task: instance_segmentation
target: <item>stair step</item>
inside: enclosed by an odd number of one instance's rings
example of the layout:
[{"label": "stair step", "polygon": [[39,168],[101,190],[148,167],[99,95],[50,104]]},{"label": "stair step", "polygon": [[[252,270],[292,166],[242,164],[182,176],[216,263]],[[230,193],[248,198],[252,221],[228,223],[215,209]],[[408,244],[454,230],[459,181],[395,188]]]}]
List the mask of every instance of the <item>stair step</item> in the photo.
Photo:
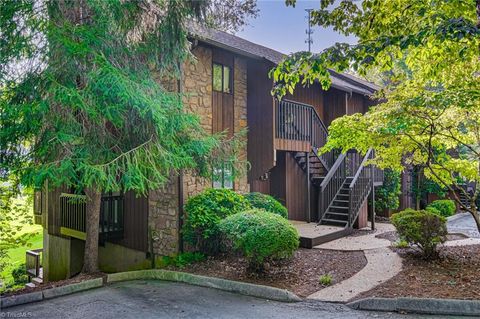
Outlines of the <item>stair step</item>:
[{"label": "stair step", "polygon": [[35,288],[37,286],[35,284],[30,282],[30,283],[25,284],[25,287],[31,288]]},{"label": "stair step", "polygon": [[348,217],[349,215],[348,213],[334,212],[329,211],[324,214],[326,215],[331,215],[343,217]]},{"label": "stair step", "polygon": [[334,205],[330,206],[330,209],[337,209],[344,210],[348,210],[348,206],[332,206]]},{"label": "stair step", "polygon": [[39,285],[43,283],[43,279],[38,277],[36,277],[31,280],[33,284],[34,283],[35,285]]},{"label": "stair step", "polygon": [[322,219],[321,224],[327,224],[334,225],[345,226],[349,223],[346,221],[342,221],[331,219]]}]

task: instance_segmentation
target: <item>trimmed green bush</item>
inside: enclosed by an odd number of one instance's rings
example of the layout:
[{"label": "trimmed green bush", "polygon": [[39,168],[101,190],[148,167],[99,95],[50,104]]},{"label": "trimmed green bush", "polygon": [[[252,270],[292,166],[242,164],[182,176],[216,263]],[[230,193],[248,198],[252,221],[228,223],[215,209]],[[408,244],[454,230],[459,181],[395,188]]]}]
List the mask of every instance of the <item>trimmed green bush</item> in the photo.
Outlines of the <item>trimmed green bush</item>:
[{"label": "trimmed green bush", "polygon": [[208,189],[203,192],[190,198],[185,205],[186,218],[182,230],[185,241],[192,246],[196,250],[208,254],[213,254],[217,253],[220,247],[219,242],[220,242],[218,225],[221,220],[230,215],[249,209],[250,205],[243,196],[229,189]]},{"label": "trimmed green bush", "polygon": [[391,221],[399,233],[401,239],[406,241],[410,244],[419,247],[425,258],[431,258],[436,256],[437,252],[437,245],[446,241],[447,230],[446,225],[446,218],[426,210],[414,211],[416,210],[408,209],[395,214],[391,217]]},{"label": "trimmed green bush", "polygon": [[288,217],[288,213],[286,208],[277,200],[273,197],[269,195],[261,193],[255,192],[244,195],[245,198],[250,204],[253,208],[263,209],[269,212],[271,212],[286,218]]},{"label": "trimmed green bush", "polygon": [[23,285],[27,283],[28,283],[28,276],[26,272],[26,267],[25,263],[23,263],[12,269],[11,274],[13,278],[13,285]]},{"label": "trimmed green bush", "polygon": [[226,246],[241,253],[247,260],[249,264],[249,270],[259,272],[263,270],[265,262],[270,261],[276,261],[287,258],[292,257],[299,244],[299,236],[297,230],[284,218],[278,215],[258,209],[253,209],[248,211],[242,212],[228,217],[221,222],[220,227]]},{"label": "trimmed green bush", "polygon": [[441,216],[445,217],[449,217],[454,215],[456,211],[456,206],[454,201],[452,200],[436,200],[429,204],[427,208],[425,209],[433,208],[437,210]]}]

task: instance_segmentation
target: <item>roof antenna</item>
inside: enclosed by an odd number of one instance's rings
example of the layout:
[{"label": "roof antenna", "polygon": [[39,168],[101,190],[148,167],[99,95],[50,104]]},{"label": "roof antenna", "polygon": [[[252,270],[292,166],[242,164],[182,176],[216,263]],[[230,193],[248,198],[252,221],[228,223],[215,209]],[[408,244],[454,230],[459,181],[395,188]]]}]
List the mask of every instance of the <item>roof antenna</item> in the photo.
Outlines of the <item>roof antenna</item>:
[{"label": "roof antenna", "polygon": [[305,43],[308,43],[308,52],[311,52],[311,45],[313,44],[313,40],[312,37],[313,31],[311,28],[311,12],[314,10],[310,8],[309,9],[305,9],[308,15],[307,16],[308,28],[305,30],[307,35],[307,40],[306,38]]}]

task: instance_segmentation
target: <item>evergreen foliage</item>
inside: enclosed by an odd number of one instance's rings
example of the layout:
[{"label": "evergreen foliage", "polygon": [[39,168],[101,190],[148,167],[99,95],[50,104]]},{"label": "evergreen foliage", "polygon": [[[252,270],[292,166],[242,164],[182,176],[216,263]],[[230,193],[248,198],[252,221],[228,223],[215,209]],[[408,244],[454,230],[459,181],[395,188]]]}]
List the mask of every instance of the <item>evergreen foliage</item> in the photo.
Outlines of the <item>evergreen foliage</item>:
[{"label": "evergreen foliage", "polygon": [[229,189],[208,189],[197,195],[189,198],[185,206],[186,217],[182,230],[183,235],[187,243],[193,246],[197,250],[204,253],[211,254],[219,253],[220,245],[220,241],[218,225],[226,217],[251,208],[249,202],[245,200],[243,196]]},{"label": "evergreen foliage", "polygon": [[249,261],[249,269],[260,273],[264,268],[265,263],[269,261],[276,261],[292,257],[299,245],[299,236],[297,231],[294,226],[284,218],[276,214],[259,209],[252,209],[252,210],[241,212],[230,216],[221,221],[220,228],[228,246],[241,253]]},{"label": "evergreen foliage", "polygon": [[288,212],[286,208],[277,200],[273,197],[269,195],[256,192],[254,192],[243,195],[253,208],[263,209],[263,210],[274,213],[288,219]]}]

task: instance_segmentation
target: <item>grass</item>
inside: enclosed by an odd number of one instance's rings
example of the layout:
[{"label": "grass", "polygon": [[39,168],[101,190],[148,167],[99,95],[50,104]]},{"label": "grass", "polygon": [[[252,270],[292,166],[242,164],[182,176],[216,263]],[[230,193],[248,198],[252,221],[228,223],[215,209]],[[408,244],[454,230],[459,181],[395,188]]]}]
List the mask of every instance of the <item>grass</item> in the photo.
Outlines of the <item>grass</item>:
[{"label": "grass", "polygon": [[[43,235],[42,226],[31,223],[31,220],[27,221],[17,221],[16,224],[23,224],[22,230],[18,233],[18,237],[24,234],[34,234],[27,242],[24,246],[13,248],[8,250],[8,266],[0,271],[0,276],[4,281],[5,285],[3,287],[7,285],[13,281],[13,277],[11,275],[11,271],[23,263],[25,263],[25,254],[27,250],[34,249],[43,248]],[[28,217],[29,219],[33,219],[33,211]],[[19,198],[18,201],[22,201]]]}]

